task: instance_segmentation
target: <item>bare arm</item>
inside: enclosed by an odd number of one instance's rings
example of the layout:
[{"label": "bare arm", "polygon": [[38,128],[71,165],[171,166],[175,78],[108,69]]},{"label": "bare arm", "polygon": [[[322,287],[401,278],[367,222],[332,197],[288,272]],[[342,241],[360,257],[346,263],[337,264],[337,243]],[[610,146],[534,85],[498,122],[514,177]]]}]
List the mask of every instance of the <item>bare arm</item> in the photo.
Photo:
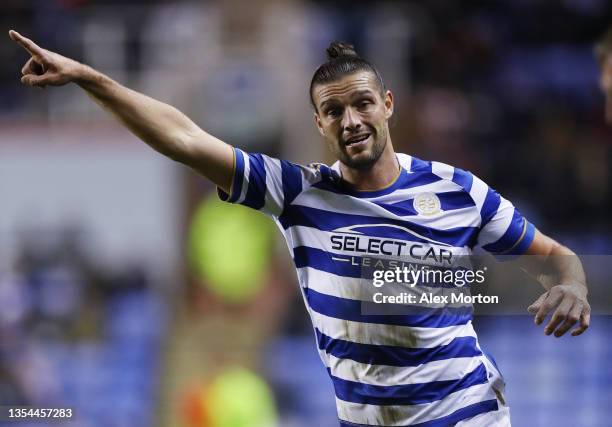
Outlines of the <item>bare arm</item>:
[{"label": "bare arm", "polygon": [[171,106],[125,87],[90,67],[37,46],[34,42],[11,30],[8,35],[32,55],[23,68],[21,82],[27,85],[40,87],[64,85],[68,83],[76,83],[99,104],[110,112],[133,133],[158,152],[187,165],[206,177],[226,192],[230,191],[233,168],[233,152],[231,146],[205,132],[180,111]]},{"label": "bare arm", "polygon": [[571,332],[574,336],[579,335],[587,329],[590,323],[590,306],[587,300],[588,291],[584,271],[581,262],[576,254],[568,248],[549,237],[536,230],[536,234],[532,243],[521,261],[523,267],[531,274],[537,278],[547,291],[536,300],[528,309],[530,313],[535,314],[535,324],[541,324],[549,312],[553,311],[552,317],[545,327],[545,332],[548,336],[553,333],[558,337],[564,334],[579,321],[579,325]]}]

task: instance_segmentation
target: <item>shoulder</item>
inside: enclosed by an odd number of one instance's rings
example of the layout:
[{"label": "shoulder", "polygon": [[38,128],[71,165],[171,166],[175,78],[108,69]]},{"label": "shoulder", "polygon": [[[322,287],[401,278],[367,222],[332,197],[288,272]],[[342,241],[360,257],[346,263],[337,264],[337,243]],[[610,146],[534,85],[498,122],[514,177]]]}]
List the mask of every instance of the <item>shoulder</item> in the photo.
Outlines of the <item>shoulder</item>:
[{"label": "shoulder", "polygon": [[442,162],[426,160],[421,159],[417,157],[401,153],[397,153],[398,160],[401,166],[410,173],[425,174],[433,175],[439,179],[454,183],[463,190],[469,193],[471,189],[474,179],[474,175],[468,171]]},{"label": "shoulder", "polygon": [[314,162],[304,166],[300,166],[303,170],[304,177],[309,184],[312,185],[322,182],[338,182],[341,178],[339,166],[339,162],[334,163],[331,167],[323,163]]}]

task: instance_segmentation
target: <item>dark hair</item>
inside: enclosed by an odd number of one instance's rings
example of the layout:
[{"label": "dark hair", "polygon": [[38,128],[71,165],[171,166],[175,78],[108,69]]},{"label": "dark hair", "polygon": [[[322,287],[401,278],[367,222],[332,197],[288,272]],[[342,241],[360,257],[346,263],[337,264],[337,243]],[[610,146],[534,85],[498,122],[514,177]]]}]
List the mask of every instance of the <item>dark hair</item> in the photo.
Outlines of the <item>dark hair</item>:
[{"label": "dark hair", "polygon": [[313,97],[313,89],[315,85],[322,84],[338,80],[347,75],[362,71],[367,71],[372,73],[376,78],[381,94],[384,94],[385,87],[381,76],[377,69],[368,61],[357,55],[353,45],[343,42],[333,41],[326,50],[327,54],[327,61],[320,66],[315,72],[311,81],[309,92],[312,106],[316,109]]},{"label": "dark hair", "polygon": [[594,48],[594,52],[597,60],[600,66],[603,66],[606,59],[612,52],[612,28],[609,28],[603,35],[596,44]]}]

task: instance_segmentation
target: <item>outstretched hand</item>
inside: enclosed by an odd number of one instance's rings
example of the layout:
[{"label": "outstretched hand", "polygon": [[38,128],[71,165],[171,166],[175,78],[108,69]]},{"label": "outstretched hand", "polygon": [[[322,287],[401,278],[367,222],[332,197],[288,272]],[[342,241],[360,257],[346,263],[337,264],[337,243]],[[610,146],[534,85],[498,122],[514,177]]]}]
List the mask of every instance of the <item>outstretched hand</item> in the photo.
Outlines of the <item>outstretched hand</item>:
[{"label": "outstretched hand", "polygon": [[535,324],[540,325],[549,312],[555,309],[551,318],[544,330],[545,334],[549,335],[553,333],[557,337],[562,336],[578,322],[578,326],[572,331],[571,335],[576,336],[581,334],[589,327],[590,321],[590,313],[591,309],[586,296],[586,287],[575,284],[571,285],[560,285],[554,286],[538,298],[528,309],[530,313],[535,315]]},{"label": "outstretched hand", "polygon": [[40,47],[31,40],[23,36],[14,30],[10,30],[9,33],[10,38],[26,50],[31,56],[21,70],[22,73],[21,82],[29,86],[44,87],[49,85],[54,86],[61,86],[75,80],[78,74],[78,70],[83,67],[80,63]]}]

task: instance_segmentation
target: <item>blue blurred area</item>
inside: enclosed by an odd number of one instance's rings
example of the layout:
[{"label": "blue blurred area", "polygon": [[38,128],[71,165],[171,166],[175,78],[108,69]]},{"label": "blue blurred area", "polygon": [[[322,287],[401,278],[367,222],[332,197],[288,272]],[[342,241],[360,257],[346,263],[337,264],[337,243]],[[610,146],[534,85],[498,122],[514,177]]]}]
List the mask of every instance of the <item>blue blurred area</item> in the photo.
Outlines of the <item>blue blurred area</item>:
[{"label": "blue blurred area", "polygon": [[588,331],[579,337],[566,336],[559,338],[544,335],[542,326],[536,327],[531,316],[518,316],[496,317],[487,316],[476,319],[475,324],[483,348],[493,355],[506,381],[506,397],[511,409],[512,425],[542,427],[548,426],[571,427],[603,427],[609,425],[612,414],[612,368],[609,361],[612,356],[612,348],[609,344],[612,325],[612,316],[593,316]]},{"label": "blue blurred area", "polygon": [[[60,240],[59,246],[45,244],[41,241],[36,248],[25,247],[19,262],[20,268],[11,275],[0,275],[0,336],[2,340],[0,351],[0,402],[4,405],[29,405],[41,407],[73,408],[75,425],[100,426],[150,426],[154,424],[162,364],[163,343],[168,324],[168,306],[146,276],[134,265],[122,271],[98,271],[95,264],[77,255],[85,252],[83,248],[75,253],[72,239]],[[46,425],[44,421],[35,425]]]},{"label": "blue blurred area", "polygon": [[[474,323],[483,349],[494,358],[506,381],[506,398],[511,410],[511,418],[514,426],[547,427],[607,427],[612,416],[612,365],[608,362],[612,356],[612,348],[609,344],[612,325],[612,316],[593,316],[589,330],[580,337],[566,337],[558,338],[543,335],[543,326],[536,327],[531,316],[484,316],[476,318]],[[285,426],[298,427],[316,425],[322,427],[336,427],[335,410],[332,384],[315,350],[314,338],[309,336],[278,339],[271,344],[266,355],[268,376],[277,393]]]}]

